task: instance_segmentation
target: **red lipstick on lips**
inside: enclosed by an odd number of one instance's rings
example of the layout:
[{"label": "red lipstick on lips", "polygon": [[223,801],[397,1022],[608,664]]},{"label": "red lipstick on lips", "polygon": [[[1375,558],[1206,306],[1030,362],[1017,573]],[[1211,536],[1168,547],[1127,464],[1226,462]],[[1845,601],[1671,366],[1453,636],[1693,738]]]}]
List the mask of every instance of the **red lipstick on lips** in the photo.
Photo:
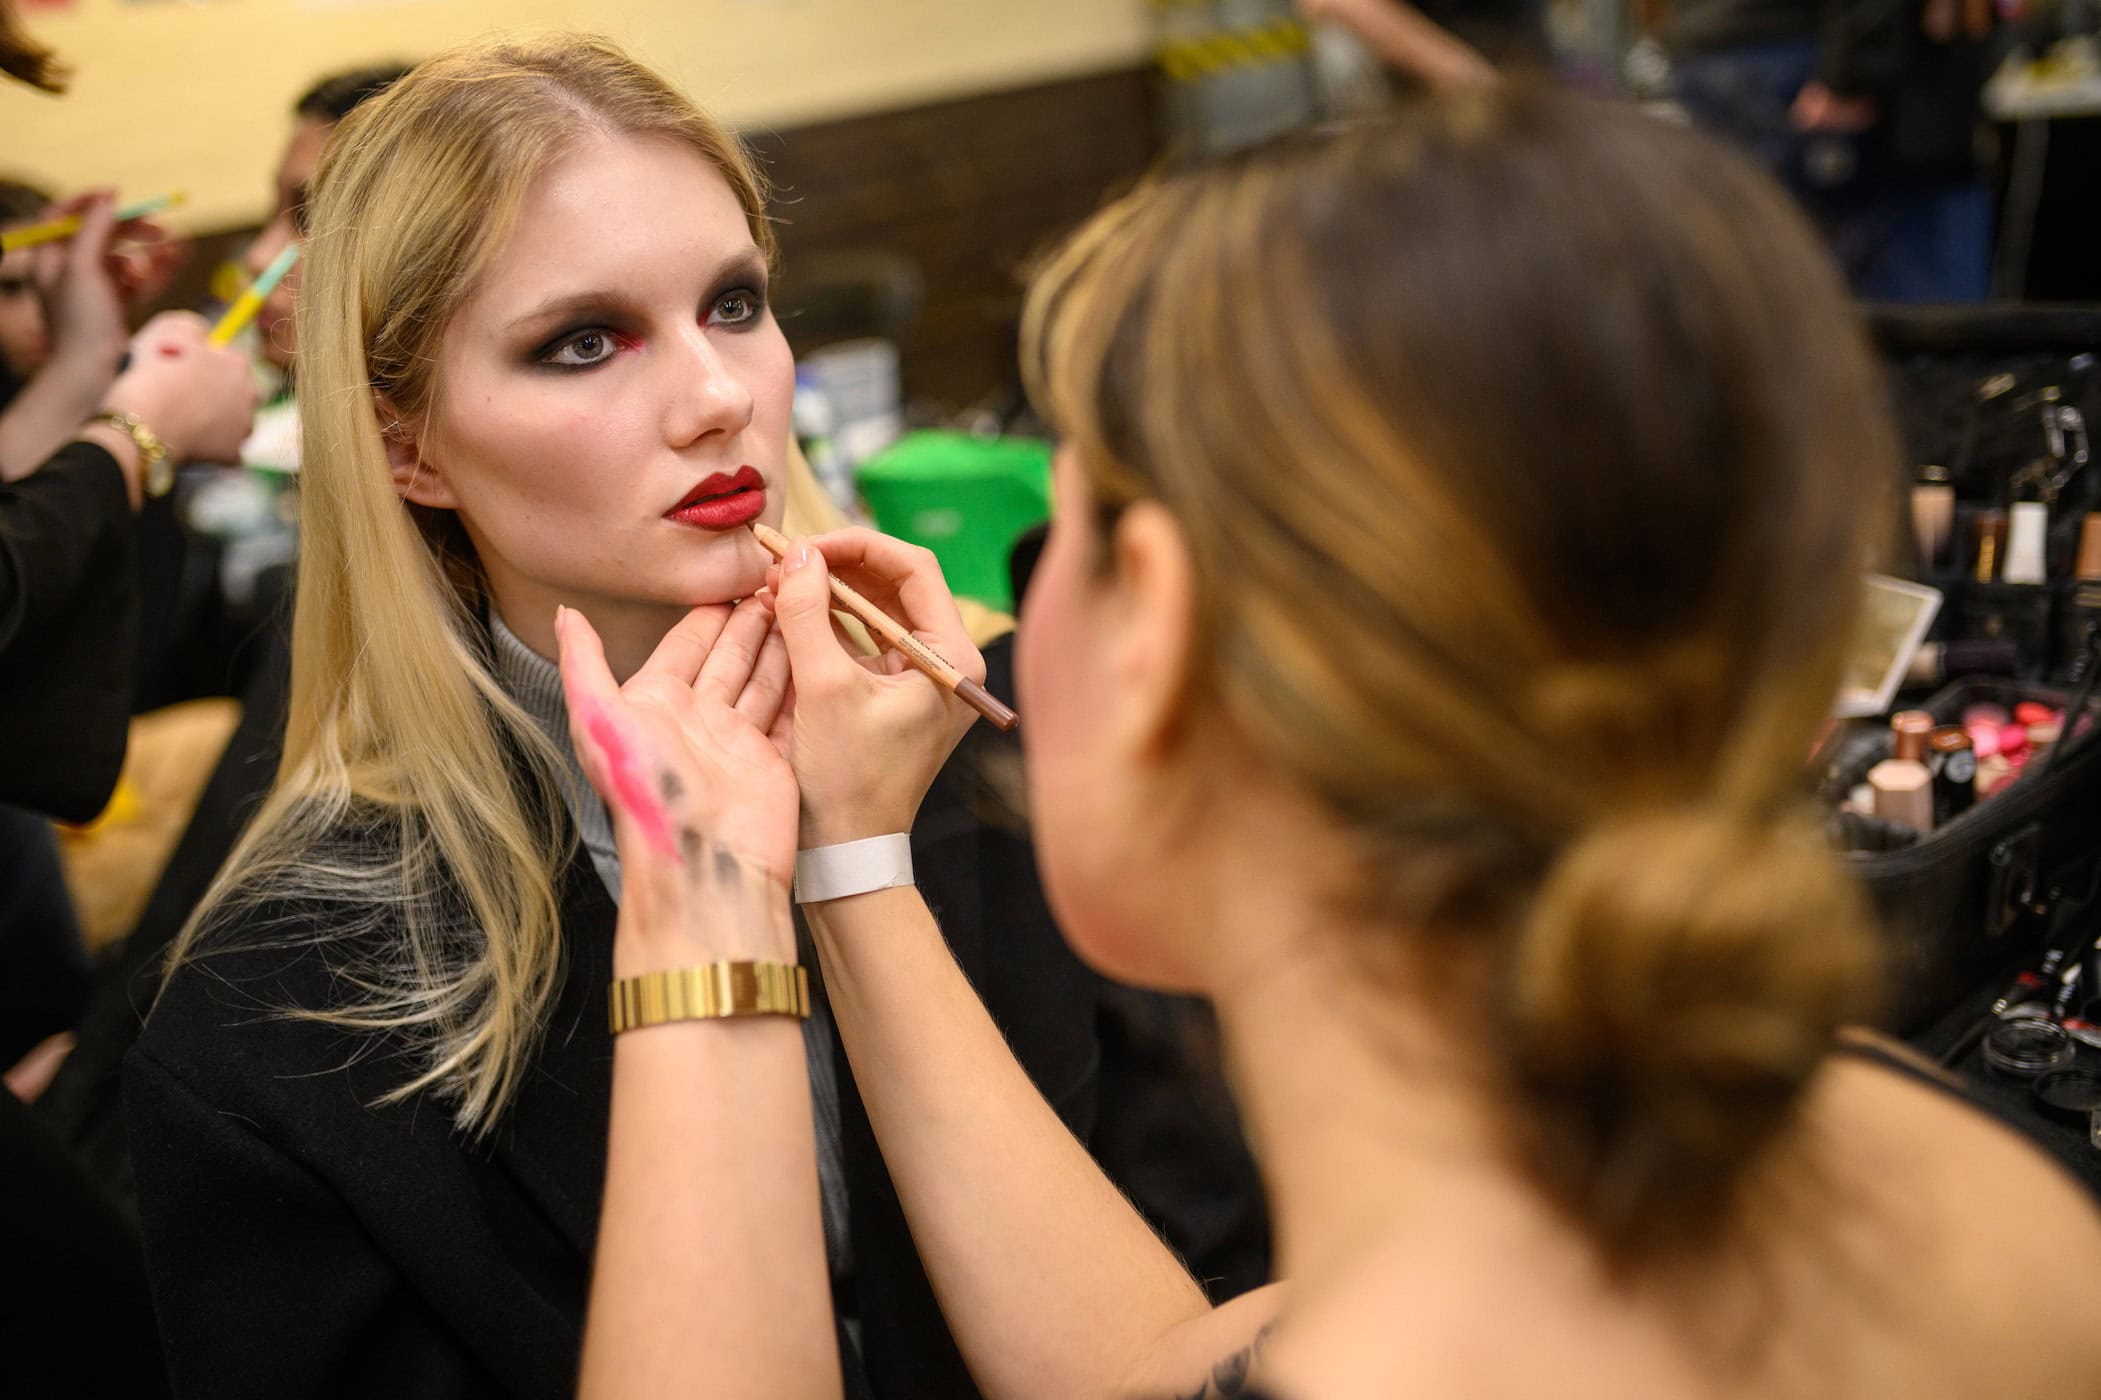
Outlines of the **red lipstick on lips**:
[{"label": "red lipstick on lips", "polygon": [[677,506],[667,513],[666,518],[708,530],[727,530],[743,526],[758,518],[766,507],[765,479],[748,464],[732,474],[717,473],[700,482]]}]

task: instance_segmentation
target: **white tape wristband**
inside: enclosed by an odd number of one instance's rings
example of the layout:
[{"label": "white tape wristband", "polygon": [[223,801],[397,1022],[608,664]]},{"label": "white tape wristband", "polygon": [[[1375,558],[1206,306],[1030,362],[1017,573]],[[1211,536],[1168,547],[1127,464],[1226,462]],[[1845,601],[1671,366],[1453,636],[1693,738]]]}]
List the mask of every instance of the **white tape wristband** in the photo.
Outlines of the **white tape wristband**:
[{"label": "white tape wristband", "polygon": [[909,835],[897,833],[797,852],[794,897],[797,904],[812,904],[915,883]]}]

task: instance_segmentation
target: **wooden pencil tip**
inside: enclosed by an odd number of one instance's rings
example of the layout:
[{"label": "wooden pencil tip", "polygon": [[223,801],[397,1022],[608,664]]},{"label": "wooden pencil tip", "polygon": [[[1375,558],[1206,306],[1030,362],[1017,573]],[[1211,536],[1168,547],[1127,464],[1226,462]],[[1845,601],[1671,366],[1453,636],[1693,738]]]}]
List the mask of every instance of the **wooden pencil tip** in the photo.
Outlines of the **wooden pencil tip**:
[{"label": "wooden pencil tip", "polygon": [[957,681],[954,690],[957,695],[1003,732],[1012,732],[1018,725],[1018,714],[988,691],[979,683],[966,677]]}]

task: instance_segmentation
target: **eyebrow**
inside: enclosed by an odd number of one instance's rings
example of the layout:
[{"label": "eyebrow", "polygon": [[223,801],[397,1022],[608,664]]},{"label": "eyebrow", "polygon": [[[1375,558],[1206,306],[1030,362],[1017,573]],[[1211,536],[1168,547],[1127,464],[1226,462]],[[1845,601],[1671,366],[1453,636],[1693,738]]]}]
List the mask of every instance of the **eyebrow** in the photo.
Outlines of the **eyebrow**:
[{"label": "eyebrow", "polygon": [[[513,318],[509,324],[512,329],[536,326],[582,314],[601,314],[626,304],[631,300],[626,294],[612,289],[598,288],[558,295]],[[722,260],[710,276],[710,285],[717,286],[734,277],[763,280],[765,276],[765,264],[757,246],[746,246]]]}]

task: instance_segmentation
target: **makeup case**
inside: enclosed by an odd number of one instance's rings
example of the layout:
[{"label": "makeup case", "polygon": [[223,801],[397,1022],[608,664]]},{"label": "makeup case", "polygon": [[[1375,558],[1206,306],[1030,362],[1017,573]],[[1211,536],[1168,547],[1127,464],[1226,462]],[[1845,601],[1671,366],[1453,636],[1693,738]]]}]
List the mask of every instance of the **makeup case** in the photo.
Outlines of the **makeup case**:
[{"label": "makeup case", "polygon": [[[2027,957],[2087,913],[2101,891],[2101,696],[2090,696],[2083,706],[2086,725],[2070,720],[2046,767],[2039,759],[2012,784],[1924,835],[1871,817],[1840,813],[1830,821],[1829,836],[1870,893],[1892,942],[1884,1025],[1899,1035],[1917,1034],[2008,965]],[[1856,721],[1826,746],[1819,794],[1834,813],[1875,764],[1892,755],[1892,733],[1884,720]],[[1971,679],[1952,685],[1911,707],[1930,711],[1939,723],[1956,723],[1968,707],[1985,701],[2008,708],[2033,699],[2061,709],[2071,699],[2063,689],[2015,680]]]},{"label": "makeup case", "polygon": [[[1953,489],[1952,529],[1940,558],[1913,555],[1911,576],[1942,591],[1945,600],[1929,640],[2003,639],[2014,646],[2016,673],[2027,679],[2073,681],[2088,634],[2101,629],[2101,586],[2081,589],[2074,578],[2085,517],[2101,508],[2101,465],[2090,461],[2087,429],[2101,419],[2101,308],[1982,304],[1974,307],[1875,308],[1867,321],[1889,368],[1891,391],[1916,487],[1928,479]],[[1980,521],[2022,497],[2042,497],[2050,519],[2044,546],[2047,581],[2039,584],[1977,578]],[[1902,532],[1907,548],[1919,548],[1909,519]],[[2002,534],[1996,546],[2002,568],[2007,541]]]}]

